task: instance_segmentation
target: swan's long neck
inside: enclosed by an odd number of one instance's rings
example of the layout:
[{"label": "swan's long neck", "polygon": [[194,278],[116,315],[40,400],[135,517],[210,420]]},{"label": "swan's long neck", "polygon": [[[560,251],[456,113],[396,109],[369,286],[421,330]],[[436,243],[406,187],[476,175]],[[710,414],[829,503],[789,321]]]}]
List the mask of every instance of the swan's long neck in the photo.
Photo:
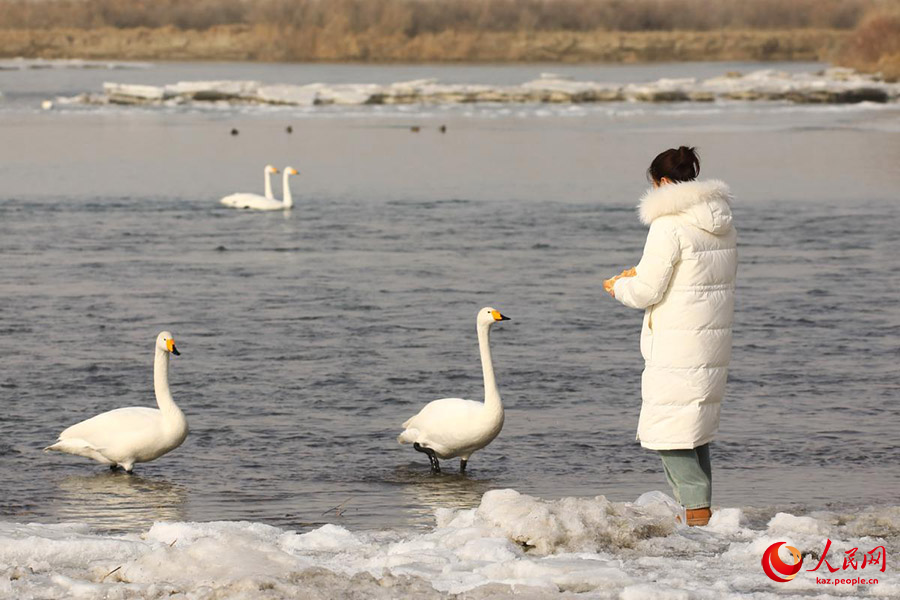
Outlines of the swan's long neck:
[{"label": "swan's long neck", "polygon": [[483,372],[485,391],[485,408],[490,411],[502,412],[503,408],[495,377],[491,352],[489,343],[490,329],[489,325],[477,327],[480,354]]},{"label": "swan's long neck", "polygon": [[267,166],[264,172],[265,192],[265,197],[269,199],[273,199],[274,197],[271,184],[270,176],[270,172]]},{"label": "swan's long neck", "polygon": [[283,175],[283,191],[284,197],[283,202],[285,208],[290,208],[293,206],[293,202],[290,188],[289,183],[289,174],[286,170]]},{"label": "swan's long neck", "polygon": [[156,351],[154,365],[154,387],[157,403],[160,410],[165,417],[174,416],[181,416],[182,412],[175,403],[169,389],[168,377],[169,353],[163,350],[157,348]]}]

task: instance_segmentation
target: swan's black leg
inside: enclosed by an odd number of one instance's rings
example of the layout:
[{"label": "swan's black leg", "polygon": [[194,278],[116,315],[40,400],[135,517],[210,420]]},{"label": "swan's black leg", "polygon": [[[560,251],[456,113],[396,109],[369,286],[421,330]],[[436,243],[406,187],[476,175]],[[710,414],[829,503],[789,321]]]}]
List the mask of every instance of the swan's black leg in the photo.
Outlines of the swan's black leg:
[{"label": "swan's black leg", "polygon": [[417,442],[413,444],[415,450],[427,454],[430,460],[432,473],[440,473],[441,471],[438,460],[433,450],[422,446]]},{"label": "swan's black leg", "polygon": [[116,464],[111,464],[109,468],[110,468],[111,471],[116,471],[118,467],[118,465]]},{"label": "swan's black leg", "polygon": [[463,473],[466,471],[467,463],[467,459],[461,459],[460,466],[460,472]]}]

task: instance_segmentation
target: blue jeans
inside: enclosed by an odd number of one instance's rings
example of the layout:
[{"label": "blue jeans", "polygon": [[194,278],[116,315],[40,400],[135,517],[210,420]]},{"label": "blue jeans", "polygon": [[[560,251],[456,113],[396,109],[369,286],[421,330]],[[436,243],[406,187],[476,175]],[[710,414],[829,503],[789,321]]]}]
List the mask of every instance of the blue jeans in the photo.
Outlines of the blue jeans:
[{"label": "blue jeans", "polygon": [[687,509],[707,508],[711,506],[712,482],[709,443],[693,449],[665,450],[658,451],[661,457],[667,479],[674,493],[675,499]]}]

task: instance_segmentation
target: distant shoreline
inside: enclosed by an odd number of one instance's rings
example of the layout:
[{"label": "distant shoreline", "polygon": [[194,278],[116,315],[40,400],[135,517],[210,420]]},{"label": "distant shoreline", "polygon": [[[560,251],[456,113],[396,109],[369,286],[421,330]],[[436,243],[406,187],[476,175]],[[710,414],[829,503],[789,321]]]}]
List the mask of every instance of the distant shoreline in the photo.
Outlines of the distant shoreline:
[{"label": "distant shoreline", "polygon": [[830,61],[851,34],[845,30],[821,29],[622,32],[618,31],[571,32],[567,31],[533,32],[497,32],[449,31],[412,37],[365,32],[332,36],[322,30],[295,30],[268,25],[225,25],[202,30],[184,30],[175,28],[19,29],[0,30],[0,58],[17,57],[55,59],[188,61],[193,60],[267,62],[470,63],[515,63],[538,62],[577,63],[631,63],[701,61]]}]

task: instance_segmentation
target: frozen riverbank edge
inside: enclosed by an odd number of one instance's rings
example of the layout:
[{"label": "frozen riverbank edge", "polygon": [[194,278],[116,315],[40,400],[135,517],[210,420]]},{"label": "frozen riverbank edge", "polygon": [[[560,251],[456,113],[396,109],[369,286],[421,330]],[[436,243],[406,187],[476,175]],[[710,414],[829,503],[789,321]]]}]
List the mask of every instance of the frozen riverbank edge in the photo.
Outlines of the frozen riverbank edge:
[{"label": "frozen riverbank edge", "polygon": [[631,101],[636,102],[711,102],[719,100],[761,101],[785,101],[808,104],[843,104],[864,102],[891,103],[900,101],[900,83],[889,83],[872,76],[841,68],[833,68],[817,73],[791,73],[769,69],[755,71],[747,74],[733,73],[702,80],[694,78],[662,79],[653,82],[624,84],[611,82],[577,81],[547,72],[538,79],[517,85],[496,86],[480,84],[444,84],[435,79],[424,79],[386,84],[266,84],[256,81],[227,80],[223,81],[183,81],[167,85],[150,85],[110,82],[104,84],[102,93],[85,93],[70,97],[58,97],[55,103],[63,105],[121,105],[174,106],[187,104],[272,105],[302,106],[339,105],[381,105],[495,103],[499,104],[528,103],[570,104]]},{"label": "frozen riverbank edge", "polygon": [[[809,597],[826,598],[893,598],[900,596],[900,582],[894,558],[900,547],[900,506],[871,508],[847,514],[820,510],[801,517],[781,512],[762,521],[737,508],[719,508],[708,527],[689,529],[675,524],[673,501],[658,491],[646,494],[633,503],[613,503],[601,496],[547,501],[506,489],[485,493],[478,508],[466,510],[438,509],[435,528],[427,532],[401,531],[353,532],[332,523],[304,533],[251,522],[156,523],[145,533],[102,535],[81,524],[42,525],[0,522],[0,598],[334,598],[439,598],[554,597],[653,599]],[[789,583],[775,583],[762,572],[761,557],[768,546],[782,540],[803,554],[803,571]],[[847,551],[857,547],[856,562],[878,545],[884,547],[888,561],[884,572],[875,564],[859,570],[841,569]],[[821,585],[815,577],[878,578],[877,585]],[[829,538],[832,542],[826,559],[838,572],[830,574],[824,565],[812,574]]]}]

